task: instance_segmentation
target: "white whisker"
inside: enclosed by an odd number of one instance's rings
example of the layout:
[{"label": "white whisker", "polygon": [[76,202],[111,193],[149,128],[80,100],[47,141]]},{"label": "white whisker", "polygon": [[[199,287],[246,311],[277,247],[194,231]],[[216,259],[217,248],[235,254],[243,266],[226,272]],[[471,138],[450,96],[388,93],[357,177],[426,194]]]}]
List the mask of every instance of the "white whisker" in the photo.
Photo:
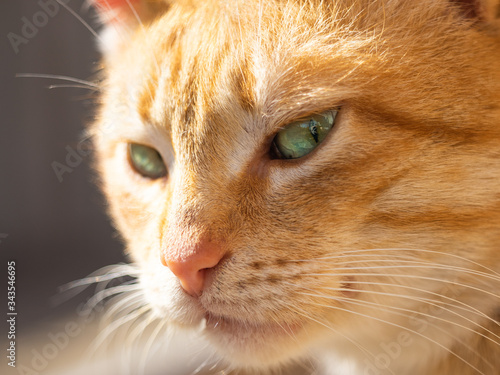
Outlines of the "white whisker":
[{"label": "white whisker", "polygon": [[58,85],[51,85],[46,87],[49,89],[67,88],[71,88],[84,89],[94,91],[98,91],[98,89],[97,88],[89,87],[86,85],[79,85],[62,84]]},{"label": "white whisker", "polygon": [[[419,302],[424,302],[429,305],[433,306],[448,312],[462,319],[463,319],[477,327],[485,330],[500,340],[500,336],[487,329],[480,324],[458,313],[443,306],[444,305],[450,305],[454,307],[459,307],[446,303],[438,304],[431,300],[391,293],[345,288],[323,288],[325,289],[342,292],[350,291],[355,292],[370,294],[382,295],[407,299]],[[396,310],[411,312],[451,324],[479,335],[500,346],[500,343],[489,337],[473,329],[458,323],[421,312],[393,306],[380,305],[380,303],[376,303],[363,300],[364,301],[358,301],[358,304],[363,305],[367,305],[384,306]],[[343,297],[335,297],[319,294],[312,294],[306,293],[305,295],[309,296],[335,300],[336,301],[350,299],[348,300],[356,301],[354,299]]]},{"label": "white whisker", "polygon": [[104,267],[92,273],[86,277],[78,280],[73,281],[63,285],[58,288],[58,294],[52,298],[53,303],[57,305],[65,302],[86,290],[90,285],[97,284],[108,285],[107,281],[114,280],[126,276],[132,276],[138,272],[136,268],[127,264],[119,264]]},{"label": "white whisker", "polygon": [[107,289],[101,291],[93,296],[84,306],[84,310],[90,311],[94,310],[97,305],[105,299],[114,295],[129,291],[141,288],[139,285],[119,285],[121,286],[114,287]]},{"label": "white whisker", "polygon": [[[212,350],[210,350],[210,355],[208,355],[205,359],[192,373],[192,375],[194,375],[198,374],[202,371],[206,370],[211,371],[215,370],[220,364],[223,360],[221,358],[216,356],[216,353]],[[202,350],[212,349],[209,343],[208,342],[203,346],[204,347],[199,349],[199,352],[195,354],[198,355],[204,351]]]},{"label": "white whisker", "polygon": [[139,339],[145,332],[147,327],[156,320],[157,320],[151,312],[151,310],[150,310],[147,315],[128,335],[126,341],[128,347],[132,347],[135,341]]},{"label": "white whisker", "polygon": [[278,319],[273,316],[273,320],[283,331],[286,334],[294,341],[298,343],[298,340],[296,336],[289,326],[288,325],[288,330],[280,323]]},{"label": "white whisker", "polygon": [[[500,281],[500,277],[483,272],[469,269],[467,268],[442,264],[434,262],[424,262],[404,260],[400,260],[396,262],[390,259],[378,259],[374,260],[369,260],[370,264],[377,263],[385,263],[390,262],[395,264],[388,266],[367,266],[363,269],[371,269],[392,268],[412,268],[435,269],[442,270],[457,271],[483,277],[489,279],[496,281]],[[335,263],[335,269],[343,269],[336,266],[340,265],[344,265],[360,263],[366,263],[366,260],[355,260],[343,262]],[[406,264],[410,263],[414,265],[400,265],[401,263]],[[355,269],[357,268],[350,267],[345,269]]]},{"label": "white whisker", "polygon": [[65,3],[61,0],[56,0],[58,4],[59,4],[63,7],[70,13],[93,34],[93,36],[102,42],[102,40],[97,32],[79,15]]},{"label": "white whisker", "polygon": [[148,306],[146,306],[136,310],[128,315],[124,316],[108,325],[101,331],[92,344],[90,350],[95,353],[97,353],[98,349],[104,344],[115,331],[126,323],[135,320],[148,311],[151,308]]},{"label": "white whisker", "polygon": [[157,337],[165,326],[167,322],[164,320],[160,320],[151,335],[147,341],[144,346],[139,364],[139,368],[142,370],[142,374],[144,374],[146,368],[147,360],[149,353],[149,352]]},{"label": "white whisker", "polygon": [[[395,256],[391,254],[389,259],[381,259],[379,254],[356,254],[354,255],[340,255],[303,260],[292,260],[288,262],[302,262],[329,263],[329,261],[339,259],[349,259],[351,260],[340,262],[335,262],[335,266],[344,265],[369,262],[370,264],[379,263],[393,263],[393,268],[398,267],[398,264],[414,264],[424,266],[421,268],[430,268],[454,271],[458,271],[484,277],[490,279],[497,281],[500,281],[500,275],[488,273],[467,268],[438,262],[425,262],[418,260],[408,260],[412,257],[406,256]],[[377,268],[382,268],[378,266],[369,266],[376,269]],[[351,258],[361,258],[358,260]]]},{"label": "white whisker", "polygon": [[110,301],[111,306],[104,315],[102,320],[105,322],[112,319],[112,317],[117,317],[121,315],[127,315],[131,312],[135,310],[139,307],[146,305],[143,297],[142,290],[136,291],[117,296],[118,301]]},{"label": "white whisker", "polygon": [[343,337],[350,342],[363,353],[366,355],[375,359],[375,355],[370,351],[367,349],[362,345],[355,341],[351,338],[341,333],[340,332],[329,325],[309,316],[306,312],[299,308],[295,306],[295,307],[289,309],[292,311],[306,318],[307,319],[312,321],[332,331],[336,334]]},{"label": "white whisker", "polygon": [[[483,334],[467,327],[451,321],[428,314],[419,311],[409,310],[411,309],[398,308],[393,306],[365,301],[359,301],[352,298],[338,297],[333,300],[342,301],[364,307],[370,305],[369,307],[407,318],[412,318],[413,314],[424,316],[427,318],[438,320],[458,326],[481,336],[491,341],[495,344],[500,346],[500,344],[494,340]],[[426,324],[427,324],[443,334],[451,338],[476,355],[476,357],[481,358],[481,354],[472,347],[455,335],[454,335],[437,325],[427,321]],[[490,362],[483,358],[482,357],[483,362],[487,364],[491,369],[493,366]],[[407,312],[411,314],[405,314],[394,311],[394,310]],[[433,304],[434,306],[441,307]]]},{"label": "white whisker", "polygon": [[52,79],[61,80],[78,83],[88,87],[90,88],[94,88],[98,90],[101,88],[95,83],[72,77],[60,75],[45,74],[31,73],[18,73],[14,76],[17,78],[33,78]]},{"label": "white whisker", "polygon": [[[473,306],[451,297],[446,296],[442,294],[430,291],[425,289],[398,284],[388,283],[384,283],[369,281],[358,281],[358,280],[354,282],[357,284],[385,286],[402,288],[412,290],[426,294],[429,294],[452,302],[448,302],[438,301],[444,305],[449,306],[465,311],[469,312],[486,319],[496,325],[500,326],[500,323],[495,320],[483,312]],[[428,302],[437,302],[437,300],[433,300],[428,298],[420,297],[413,297],[413,299],[417,301]],[[383,293],[381,292],[371,291],[365,290],[358,290],[360,291],[374,293]],[[346,287],[344,291],[353,291],[355,290]],[[405,295],[399,295],[395,294],[395,296],[399,296],[405,298]],[[327,289],[327,287],[322,287]],[[408,298],[412,298],[408,296]]]},{"label": "white whisker", "polygon": [[[361,272],[359,273],[339,273],[309,273],[304,276],[366,276],[383,277],[404,278],[431,281],[450,284],[477,291],[488,295],[500,299],[500,295],[496,294],[480,288],[450,280],[440,279],[431,277],[415,275],[402,274],[370,273]],[[346,268],[351,270],[355,268],[353,268]]]},{"label": "white whisker", "polygon": [[71,289],[82,286],[89,286],[89,285],[125,276],[131,276],[138,273],[137,269],[130,267],[120,267],[123,265],[118,265],[116,266],[110,266],[104,267],[94,272],[88,276],[84,278],[70,282],[66,284],[61,286],[59,289],[60,292],[64,292]]},{"label": "white whisker", "polygon": [[[358,250],[344,251],[339,255],[325,256],[306,259],[289,260],[288,262],[314,262],[323,260],[346,259],[344,258],[351,259],[354,257],[366,257],[379,258],[381,255],[385,257],[391,257],[387,260],[393,260],[399,258],[410,260],[416,257],[410,253],[420,252],[440,255],[453,258],[479,267],[489,272],[490,273],[475,271],[483,275],[493,276],[494,275],[500,277],[500,273],[499,273],[488,267],[479,263],[463,257],[451,253],[420,249],[410,248],[390,248],[384,249],[380,248],[378,249],[372,249]],[[379,252],[383,254],[367,254],[365,253]],[[429,262],[433,264],[439,264],[445,266],[445,264]],[[394,252],[400,252],[403,254],[392,254]],[[386,253],[391,252],[391,254]]]},{"label": "white whisker", "polygon": [[438,346],[461,361],[466,364],[479,373],[483,375],[486,375],[476,367],[453,351],[442,344],[417,331],[408,328],[398,324],[382,319],[354,311],[342,308],[343,307],[325,305],[320,303],[308,302],[312,305],[345,312],[380,322],[406,331],[411,332],[421,337]]},{"label": "white whisker", "polygon": [[416,252],[432,254],[440,255],[457,259],[463,261],[467,263],[473,264],[490,272],[495,275],[500,276],[500,274],[496,272],[492,269],[470,259],[451,253],[436,251],[432,250],[405,248],[390,248],[386,249],[370,249],[362,250],[344,251],[343,254],[354,254],[366,252],[371,252],[375,251],[388,252],[402,251],[407,252]]}]

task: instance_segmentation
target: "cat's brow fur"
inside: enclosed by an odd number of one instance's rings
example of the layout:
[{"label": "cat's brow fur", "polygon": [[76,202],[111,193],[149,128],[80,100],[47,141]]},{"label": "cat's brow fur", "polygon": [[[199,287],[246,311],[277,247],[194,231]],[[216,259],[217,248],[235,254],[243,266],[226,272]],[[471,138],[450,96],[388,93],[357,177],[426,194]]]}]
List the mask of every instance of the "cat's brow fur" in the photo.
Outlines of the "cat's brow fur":
[{"label": "cat's brow fur", "polygon": [[[393,343],[403,331],[410,335],[412,344],[377,370],[382,374],[495,374],[500,366],[500,332],[498,320],[500,273],[500,35],[494,1],[486,1],[472,13],[462,8],[471,2],[440,0],[355,0],[307,1],[169,1],[161,11],[142,13],[141,24],[129,13],[107,28],[109,34],[120,30],[118,37],[106,39],[102,104],[93,131],[98,152],[97,162],[112,215],[132,258],[140,266],[145,293],[160,316],[182,325],[196,325],[207,312],[246,322],[249,332],[208,334],[227,362],[236,367],[271,369],[300,358],[344,358],[353,363],[352,374],[363,374],[381,351],[381,343]],[[203,237],[223,245],[227,255],[214,269],[212,282],[198,299],[187,296],[160,259],[165,247],[194,245]],[[280,128],[300,117],[341,107],[334,130],[320,147],[300,160],[274,160],[268,156],[272,138]],[[170,171],[167,179],[151,181],[135,174],[127,164],[126,142],[144,143],[160,150]],[[270,324],[279,325],[287,334],[269,335]],[[420,332],[418,322],[425,321],[427,329]],[[324,373],[336,373],[333,365]]]}]

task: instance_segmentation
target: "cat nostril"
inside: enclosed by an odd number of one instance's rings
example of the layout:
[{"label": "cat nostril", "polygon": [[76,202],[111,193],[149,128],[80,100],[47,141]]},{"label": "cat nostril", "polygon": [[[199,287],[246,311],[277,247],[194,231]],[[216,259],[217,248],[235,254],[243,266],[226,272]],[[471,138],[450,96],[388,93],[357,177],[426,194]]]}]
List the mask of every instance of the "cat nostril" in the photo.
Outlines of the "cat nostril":
[{"label": "cat nostril", "polygon": [[204,275],[204,270],[206,269],[198,270],[194,269],[188,264],[172,261],[167,261],[167,266],[174,274],[179,280],[183,289],[189,294],[194,297],[199,296],[203,290],[205,278]]},{"label": "cat nostril", "polygon": [[221,246],[213,242],[207,241],[201,241],[192,246],[183,245],[172,247],[168,247],[164,250],[161,261],[164,265],[168,267],[171,271],[179,280],[183,289],[190,295],[195,297],[201,295],[206,285],[208,271],[216,266],[224,256],[224,252]]}]

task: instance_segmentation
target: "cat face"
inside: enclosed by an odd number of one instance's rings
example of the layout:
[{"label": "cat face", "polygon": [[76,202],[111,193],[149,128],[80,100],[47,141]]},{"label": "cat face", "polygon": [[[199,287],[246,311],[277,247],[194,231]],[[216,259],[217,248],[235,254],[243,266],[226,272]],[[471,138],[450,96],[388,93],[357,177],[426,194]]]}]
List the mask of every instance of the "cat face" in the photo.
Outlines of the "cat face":
[{"label": "cat face", "polygon": [[[144,23],[135,26],[135,17],[122,2],[110,4],[115,12],[105,37],[104,86],[100,112],[93,129],[97,151],[97,163],[115,224],[125,240],[131,259],[139,265],[145,297],[159,316],[181,326],[199,327],[229,361],[243,366],[268,367],[306,355],[318,346],[333,346],[368,359],[380,342],[406,332],[412,336],[416,352],[433,351],[444,357],[453,340],[485,324],[499,302],[490,296],[499,287],[500,255],[500,121],[500,43],[497,34],[477,27],[447,1],[345,1],[329,2],[192,2],[155,3],[155,9],[139,1],[133,2]],[[410,318],[429,319],[434,327],[421,333]],[[433,306],[440,310],[439,320],[422,311]],[[326,120],[321,142],[311,140]],[[415,359],[406,351],[397,363]]]}]

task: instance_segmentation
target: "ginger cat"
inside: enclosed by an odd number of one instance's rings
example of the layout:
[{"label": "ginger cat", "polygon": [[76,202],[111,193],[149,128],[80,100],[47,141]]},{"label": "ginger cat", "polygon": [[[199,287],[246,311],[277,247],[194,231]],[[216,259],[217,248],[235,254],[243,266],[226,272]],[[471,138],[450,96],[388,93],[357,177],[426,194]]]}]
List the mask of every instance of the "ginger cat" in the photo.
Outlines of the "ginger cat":
[{"label": "ginger cat", "polygon": [[495,0],[349,0],[257,1],[93,0],[106,27],[101,35],[104,54],[101,106],[92,131],[97,151],[96,163],[115,223],[139,272],[140,285],[148,306],[157,316],[173,325],[196,329],[212,343],[229,370],[245,369],[269,374],[292,362],[312,362],[318,374],[463,374],[499,374],[500,362],[500,48],[499,3]]}]

